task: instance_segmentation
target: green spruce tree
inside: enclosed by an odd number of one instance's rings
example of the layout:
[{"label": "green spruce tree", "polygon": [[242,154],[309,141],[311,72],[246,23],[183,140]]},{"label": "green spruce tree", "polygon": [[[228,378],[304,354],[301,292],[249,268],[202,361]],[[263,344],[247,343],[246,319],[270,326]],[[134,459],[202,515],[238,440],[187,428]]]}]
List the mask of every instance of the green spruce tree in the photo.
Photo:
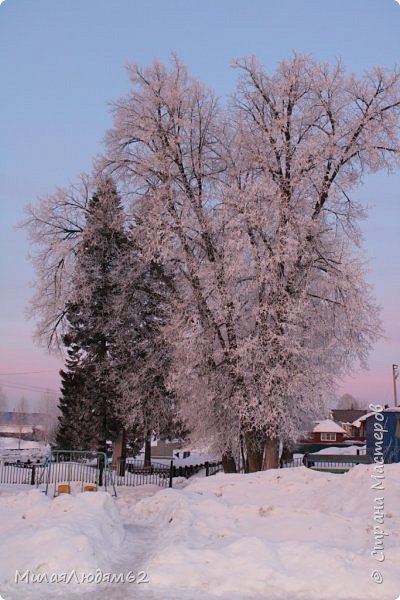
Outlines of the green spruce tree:
[{"label": "green spruce tree", "polygon": [[68,356],[65,370],[60,370],[61,382],[61,395],[59,403],[59,407],[61,414],[58,418],[58,427],[55,441],[55,445],[57,449],[90,450],[97,447],[97,431],[90,404],[84,401],[87,396],[86,390],[88,381],[90,381],[88,370],[82,359],[78,346],[72,345],[65,338],[65,342],[68,346]]},{"label": "green spruce tree", "polygon": [[168,299],[172,285],[171,278],[167,276],[161,265],[146,263],[133,239],[133,232],[127,230],[121,200],[111,179],[103,179],[89,203],[85,225],[77,249],[76,267],[71,283],[71,299],[66,308],[68,331],[62,339],[68,353],[66,368],[62,373],[61,413],[57,438],[57,447],[106,451],[108,440],[114,441],[124,432],[124,439],[136,442],[140,436],[149,449],[149,441],[152,434],[167,436],[171,434],[174,421],[173,396],[166,390],[165,381],[169,367],[169,352],[159,330],[167,317]]},{"label": "green spruce tree", "polygon": [[112,357],[115,340],[116,328],[112,324],[115,299],[120,292],[120,283],[115,276],[121,257],[127,250],[129,244],[124,225],[124,215],[120,200],[112,180],[104,179],[99,185],[96,193],[90,201],[81,241],[78,245],[76,267],[72,283],[72,301],[68,304],[66,313],[69,329],[63,340],[69,354],[66,371],[62,373],[63,385],[60,406],[61,413],[57,444],[70,442],[70,446],[105,451],[107,440],[115,438],[122,424],[116,416],[116,406],[120,399],[114,384]]}]

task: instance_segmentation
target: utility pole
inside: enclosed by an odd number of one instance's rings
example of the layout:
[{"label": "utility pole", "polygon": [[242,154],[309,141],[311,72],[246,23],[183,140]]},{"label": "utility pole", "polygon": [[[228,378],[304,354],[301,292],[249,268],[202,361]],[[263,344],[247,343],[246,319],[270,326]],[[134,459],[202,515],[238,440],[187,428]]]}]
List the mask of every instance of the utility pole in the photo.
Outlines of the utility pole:
[{"label": "utility pole", "polygon": [[392,367],[393,382],[394,398],[394,406],[397,407],[397,386],[396,381],[399,375],[399,367],[397,364],[393,364]]}]

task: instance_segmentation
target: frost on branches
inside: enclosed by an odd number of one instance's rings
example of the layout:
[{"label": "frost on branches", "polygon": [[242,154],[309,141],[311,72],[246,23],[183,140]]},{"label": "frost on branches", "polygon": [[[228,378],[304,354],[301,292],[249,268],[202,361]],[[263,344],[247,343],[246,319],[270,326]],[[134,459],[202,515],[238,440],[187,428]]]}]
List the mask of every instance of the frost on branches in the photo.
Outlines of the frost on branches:
[{"label": "frost on branches", "polygon": [[82,236],[91,196],[95,191],[87,175],[82,175],[78,183],[67,189],[59,188],[54,194],[43,197],[38,202],[27,206],[27,217],[22,226],[26,229],[34,251],[31,257],[35,270],[35,293],[30,304],[30,315],[38,320],[34,339],[40,344],[47,347],[50,352],[61,353],[63,348],[62,337],[66,330],[66,308],[71,294],[72,277],[75,268],[77,248]]},{"label": "frost on branches", "polygon": [[249,469],[276,466],[279,439],[290,444],[333,396],[336,378],[350,371],[355,362],[363,363],[379,332],[378,312],[364,278],[358,223],[364,212],[350,196],[367,172],[398,167],[400,86],[398,73],[376,68],[360,79],[346,74],[340,62],[331,68],[308,57],[294,55],[291,60],[282,62],[273,76],[268,76],[254,58],[236,61],[240,74],[238,88],[227,109],[221,111],[212,93],[192,77],[176,57],[168,68],[156,62],[148,69],[133,65],[129,70],[133,90],[115,105],[115,123],[107,138],[107,155],[101,167],[117,176],[133,197],[136,233],[147,259],[158,259],[174,272],[176,284],[175,309],[165,331],[173,350],[170,384],[179,397],[181,410],[194,434],[211,439],[233,469],[232,458],[237,456],[240,438],[246,442]]}]

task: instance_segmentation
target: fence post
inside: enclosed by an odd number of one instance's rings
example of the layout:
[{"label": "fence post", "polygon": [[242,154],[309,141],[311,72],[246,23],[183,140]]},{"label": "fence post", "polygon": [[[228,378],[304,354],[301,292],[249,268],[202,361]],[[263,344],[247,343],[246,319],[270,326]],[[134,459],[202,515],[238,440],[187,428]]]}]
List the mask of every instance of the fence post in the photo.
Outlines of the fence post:
[{"label": "fence post", "polygon": [[170,463],[169,481],[169,487],[172,488],[173,469],[173,460],[171,460]]},{"label": "fence post", "polygon": [[32,464],[31,477],[31,485],[35,485],[35,466],[36,465]]},{"label": "fence post", "polygon": [[104,459],[103,455],[100,455],[98,459],[98,465],[97,465],[99,470],[98,479],[98,486],[101,487],[103,486],[103,474],[105,466],[103,463],[104,463]]},{"label": "fence post", "polygon": [[209,475],[209,463],[207,460],[205,463],[206,475],[207,478]]}]

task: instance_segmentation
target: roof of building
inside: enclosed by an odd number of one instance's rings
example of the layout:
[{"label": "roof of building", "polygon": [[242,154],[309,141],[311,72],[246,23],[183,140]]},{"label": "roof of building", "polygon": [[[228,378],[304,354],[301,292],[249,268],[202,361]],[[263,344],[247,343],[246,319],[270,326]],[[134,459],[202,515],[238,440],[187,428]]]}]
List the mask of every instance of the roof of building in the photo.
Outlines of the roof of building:
[{"label": "roof of building", "polygon": [[0,412],[0,425],[13,425],[36,426],[41,424],[45,424],[49,419],[48,415],[41,413],[28,413],[11,411]]},{"label": "roof of building", "polygon": [[[355,421],[351,424],[356,427],[360,427],[361,422],[366,420],[368,418],[375,415],[377,413],[375,412],[368,412],[360,417]],[[382,410],[383,413],[394,412],[400,412],[400,407],[387,407]]]},{"label": "roof of building", "polygon": [[352,423],[367,413],[367,409],[333,409],[331,410],[333,421],[340,423]]},{"label": "roof of building", "polygon": [[346,434],[347,432],[339,425],[333,421],[329,419],[325,419],[327,420],[320,421],[313,429],[314,434],[315,433],[320,433],[318,432],[325,433],[325,432],[332,433],[342,433]]}]

